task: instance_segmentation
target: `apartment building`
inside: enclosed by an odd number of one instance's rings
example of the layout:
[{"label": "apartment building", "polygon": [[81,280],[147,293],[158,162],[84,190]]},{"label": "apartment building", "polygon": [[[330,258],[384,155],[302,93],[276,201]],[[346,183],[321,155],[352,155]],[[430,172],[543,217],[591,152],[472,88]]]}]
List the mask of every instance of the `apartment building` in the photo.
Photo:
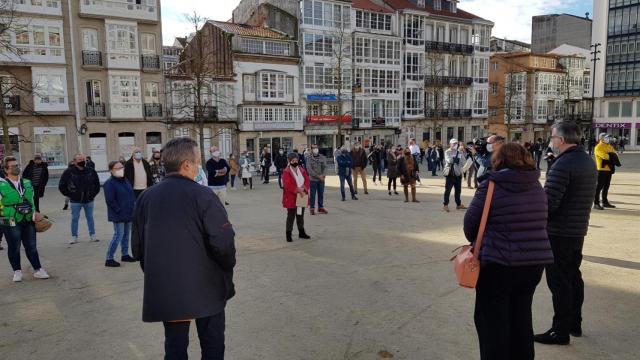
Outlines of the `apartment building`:
[{"label": "apartment building", "polygon": [[638,26],[638,13],[640,9],[640,3],[633,1],[607,0],[605,1],[594,1],[593,31],[592,44],[601,43],[599,56],[600,60],[595,68],[594,93],[595,98],[593,127],[595,133],[605,132],[619,137],[623,136],[628,139],[627,149],[640,150],[640,102],[636,99],[640,94],[640,30]]},{"label": "apartment building", "polygon": [[581,55],[534,54],[526,52],[510,53],[496,54],[491,57],[490,90],[489,99],[489,132],[506,136],[515,141],[531,142],[538,138],[549,139],[551,132],[550,126],[556,122],[566,120],[582,123],[583,119],[588,122],[591,117],[590,112],[589,84],[590,71],[586,64],[586,58]]},{"label": "apartment building", "polygon": [[[12,2],[3,11],[12,12],[15,17],[11,25],[3,35],[3,45],[0,49],[0,82],[3,99],[3,107],[2,112],[7,121],[11,148],[6,150],[4,145],[0,145],[0,159],[10,153],[22,163],[26,163],[32,158],[34,153],[41,153],[53,172],[62,171],[79,146],[76,134],[83,130],[75,117],[76,97],[73,86],[72,57],[73,52],[72,29],[66,19],[68,2],[57,0],[43,2]],[[0,126],[0,135],[4,134]]]},{"label": "apartment building", "polygon": [[434,0],[387,0],[384,2],[396,11],[400,19],[400,28],[404,45],[403,49],[404,65],[402,88],[403,98],[402,141],[415,137],[419,141],[444,141],[454,137],[463,140],[470,140],[484,135],[486,122],[488,115],[488,90],[490,37],[493,23],[458,8],[458,1]]},{"label": "apartment building", "polygon": [[592,22],[587,16],[583,17],[567,14],[547,14],[549,15],[532,16],[532,34],[531,51],[535,53],[545,53],[563,44],[567,44],[587,49],[589,49],[591,36]]},{"label": "apartment building", "polygon": [[490,40],[490,49],[492,53],[499,52],[531,52],[531,44],[515,40],[504,38],[500,38],[492,36]]}]

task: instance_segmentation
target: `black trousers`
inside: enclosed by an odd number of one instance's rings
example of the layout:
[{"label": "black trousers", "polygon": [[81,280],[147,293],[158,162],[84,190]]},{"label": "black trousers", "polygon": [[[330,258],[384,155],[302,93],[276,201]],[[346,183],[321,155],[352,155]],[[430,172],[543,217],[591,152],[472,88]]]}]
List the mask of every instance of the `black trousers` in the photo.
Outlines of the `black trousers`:
[{"label": "black trousers", "polygon": [[460,206],[462,202],[461,201],[461,190],[462,176],[447,176],[446,178],[444,198],[443,205],[449,205],[450,195],[452,188],[455,188],[454,198],[457,205]]},{"label": "black trousers", "polygon": [[302,211],[302,215],[297,215],[297,209],[287,209],[286,228],[286,232],[290,234],[293,230],[293,226],[294,220],[296,221],[298,230],[300,233],[304,232],[304,211],[305,209],[303,207]]},{"label": "black trousers", "polygon": [[[195,320],[201,348],[202,360],[224,360],[225,345],[224,341],[225,323],[225,314],[223,310],[221,313],[209,317],[201,318]],[[165,360],[188,360],[188,355],[187,350],[189,343],[189,333],[190,321],[188,322],[164,322],[165,336]]]},{"label": "black trousers", "polygon": [[531,307],[535,289],[542,277],[543,265],[511,267],[490,263],[482,265],[478,283],[476,287],[476,298],[474,318],[479,340],[481,360],[533,360],[535,356],[533,338],[532,315]]},{"label": "black trousers", "polygon": [[554,263],[546,266],[546,273],[547,283],[552,294],[553,305],[554,309],[553,328],[555,330],[563,336],[569,336],[568,331],[573,328],[579,327],[582,321],[581,312],[582,305],[584,301],[584,284],[581,273],[580,267],[582,260],[582,250],[584,241],[584,237],[561,237],[553,235],[549,235],[551,245],[554,257]]},{"label": "black trousers", "polygon": [[388,178],[388,190],[390,193],[392,185],[393,183],[393,190],[396,191],[397,183],[397,177],[391,177],[393,178]]},{"label": "black trousers", "polygon": [[600,203],[600,196],[602,192],[602,203],[608,203],[608,193],[612,177],[612,173],[608,171],[598,171],[598,176],[597,187],[594,202],[596,203]]},{"label": "black trousers", "polygon": [[250,185],[250,189],[252,189],[253,185],[252,178],[244,178],[242,179],[243,183],[243,186],[247,186],[248,184]]},{"label": "black trousers", "polygon": [[33,198],[36,211],[36,212],[40,212],[40,197],[36,194],[35,193]]},{"label": "black trousers", "polygon": [[267,183],[269,183],[269,175],[270,165],[265,165],[263,168],[263,173],[262,177],[264,182]]}]

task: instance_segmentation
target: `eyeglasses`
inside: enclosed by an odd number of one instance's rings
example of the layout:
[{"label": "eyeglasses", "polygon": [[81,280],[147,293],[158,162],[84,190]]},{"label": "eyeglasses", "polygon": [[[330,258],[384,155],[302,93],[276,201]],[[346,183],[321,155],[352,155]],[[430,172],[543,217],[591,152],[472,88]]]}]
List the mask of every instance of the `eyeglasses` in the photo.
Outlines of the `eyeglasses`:
[{"label": "eyeglasses", "polygon": [[557,139],[561,139],[564,137],[560,136],[551,136],[551,139],[555,139],[553,138]]}]

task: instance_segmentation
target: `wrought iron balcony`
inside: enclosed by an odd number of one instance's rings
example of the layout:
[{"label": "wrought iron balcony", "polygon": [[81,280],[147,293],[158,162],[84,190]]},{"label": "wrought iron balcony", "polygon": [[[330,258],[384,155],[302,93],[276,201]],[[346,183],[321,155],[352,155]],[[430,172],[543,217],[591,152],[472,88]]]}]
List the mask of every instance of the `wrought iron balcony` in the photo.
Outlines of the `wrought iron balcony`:
[{"label": "wrought iron balcony", "polygon": [[99,51],[95,51],[83,50],[82,53],[82,64],[85,66],[99,66],[99,67],[103,66],[102,55],[103,54]]},{"label": "wrought iron balcony", "polygon": [[469,86],[473,84],[473,79],[469,77],[442,76],[427,76],[425,79],[425,85],[428,86]]},{"label": "wrought iron balcony", "polygon": [[144,117],[147,118],[161,118],[162,116],[162,105],[160,104],[150,104],[146,103],[148,104],[144,104]]},{"label": "wrought iron balcony", "polygon": [[474,48],[472,45],[468,45],[462,44],[452,43],[433,41],[425,41],[425,50],[429,52],[438,52],[453,53],[458,54],[469,55],[473,54]]},{"label": "wrought iron balcony", "polygon": [[101,118],[106,117],[106,107],[104,103],[92,104],[87,103],[86,106],[86,114],[87,118]]},{"label": "wrought iron balcony", "polygon": [[160,57],[157,55],[142,55],[141,59],[142,65],[142,69],[148,71],[159,71],[161,70],[161,66]]},{"label": "wrought iron balcony", "polygon": [[458,118],[471,117],[471,109],[443,109],[437,110],[431,109],[427,109],[425,113],[425,117],[430,119],[435,118]]}]

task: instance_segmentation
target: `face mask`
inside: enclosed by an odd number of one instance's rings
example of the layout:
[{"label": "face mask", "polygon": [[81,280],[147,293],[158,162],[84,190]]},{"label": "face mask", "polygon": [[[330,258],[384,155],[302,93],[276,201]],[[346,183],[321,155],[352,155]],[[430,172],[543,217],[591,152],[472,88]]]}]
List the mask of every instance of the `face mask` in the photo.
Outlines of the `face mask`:
[{"label": "face mask", "polygon": [[279,153],[281,155],[283,155],[284,151],[282,150],[280,150]]},{"label": "face mask", "polygon": [[156,160],[160,160],[161,158],[161,156],[159,155],[155,155],[154,158]]},{"label": "face mask", "polygon": [[124,169],[119,169],[114,172],[114,176],[118,178],[123,178],[124,176]]},{"label": "face mask", "polygon": [[219,158],[220,156],[220,151],[214,151],[212,154],[213,157]]},{"label": "face mask", "polygon": [[358,145],[356,145],[355,148],[357,150],[359,150],[361,147]]},{"label": "face mask", "polygon": [[294,167],[294,168],[298,166],[298,163],[296,162],[294,163],[290,163],[290,166]]},{"label": "face mask", "polygon": [[86,162],[84,161],[78,161],[80,162],[76,162],[76,165],[81,168],[84,168],[86,164]]},{"label": "face mask", "polygon": [[318,155],[319,153],[319,149],[313,149],[312,151],[314,155]]},{"label": "face mask", "polygon": [[17,165],[11,169],[11,174],[14,176],[19,176],[21,172],[21,169],[19,165]]},{"label": "face mask", "polygon": [[610,138],[604,138],[604,143],[609,144],[610,144],[611,140]]},{"label": "face mask", "polygon": [[493,152],[493,144],[489,143],[486,147],[488,152]]},{"label": "face mask", "polygon": [[450,145],[451,150],[452,149],[454,149],[458,148],[458,143],[454,143]]},{"label": "face mask", "polygon": [[140,152],[136,152],[134,155],[134,158],[137,160],[141,160],[142,158],[142,154]]}]

